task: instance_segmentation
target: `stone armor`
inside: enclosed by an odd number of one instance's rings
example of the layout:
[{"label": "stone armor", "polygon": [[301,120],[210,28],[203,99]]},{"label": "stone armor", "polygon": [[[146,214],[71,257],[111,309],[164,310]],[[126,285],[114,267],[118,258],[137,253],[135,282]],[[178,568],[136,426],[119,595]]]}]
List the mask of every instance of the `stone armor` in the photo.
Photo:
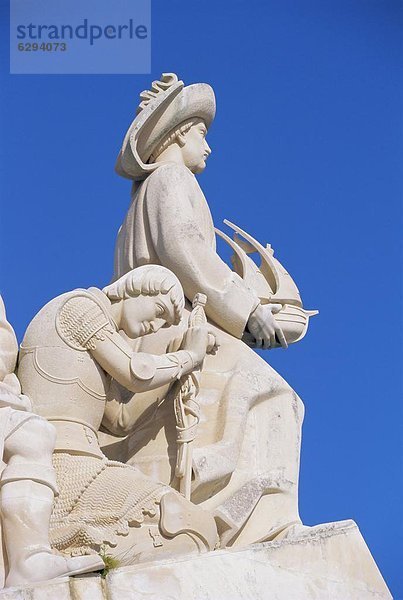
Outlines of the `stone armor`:
[{"label": "stone armor", "polygon": [[[216,530],[213,518],[191,504],[181,505],[185,500],[165,486],[148,478],[135,468],[106,458],[100,449],[97,433],[103,417],[111,376],[100,367],[91,354],[99,340],[118,331],[110,309],[111,303],[104,293],[96,288],[66,293],[49,302],[31,322],[23,339],[18,373],[23,390],[30,396],[35,411],[52,422],[56,429],[57,435],[53,462],[59,488],[50,523],[50,537],[53,547],[62,552],[78,555],[101,551],[104,545],[112,547],[119,558],[123,555],[128,564],[145,559],[154,552],[192,552],[214,547],[216,540]],[[151,357],[125,353],[130,362],[131,378],[143,381],[150,380],[155,372]],[[165,357],[174,377],[180,373],[182,362],[189,359],[188,352],[181,351]],[[169,528],[176,513],[186,509],[186,521]]]},{"label": "stone armor", "polygon": [[[115,326],[107,312],[109,301],[104,294],[95,288],[88,290],[78,290],[64,294],[48,303],[33,320],[27,330],[20,351],[19,377],[24,391],[32,400],[35,412],[45,417],[55,425],[57,432],[56,451],[73,450],[83,452],[90,455],[103,456],[99,448],[96,437],[103,415],[107,390],[110,384],[110,377],[97,363],[87,350],[92,344],[92,336],[102,336],[102,329],[111,329]],[[44,319],[51,326],[43,327]]]}]

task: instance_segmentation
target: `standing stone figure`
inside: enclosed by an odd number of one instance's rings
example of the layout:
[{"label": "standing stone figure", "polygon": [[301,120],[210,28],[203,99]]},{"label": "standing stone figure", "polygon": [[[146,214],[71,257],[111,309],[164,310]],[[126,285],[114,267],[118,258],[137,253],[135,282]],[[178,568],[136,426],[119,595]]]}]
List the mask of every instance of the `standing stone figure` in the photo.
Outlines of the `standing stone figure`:
[{"label": "standing stone figure", "polygon": [[[52,513],[50,535],[53,547],[64,553],[87,554],[104,550],[119,559],[120,564],[129,564],[173,554],[202,552],[215,547],[217,534],[214,519],[205,511],[185,500],[180,494],[149,478],[133,467],[107,459],[100,449],[97,435],[104,414],[106,398],[112,377],[131,392],[141,392],[157,388],[193,371],[203,360],[207,350],[214,351],[214,341],[208,334],[207,328],[196,327],[186,332],[179,351],[159,356],[134,352],[127,342],[179,322],[184,306],[183,291],[176,277],[165,268],[158,266],[145,266],[128,273],[103,291],[97,288],[79,289],[58,296],[43,307],[28,326],[21,345],[18,374],[24,393],[28,394],[36,412],[51,421],[57,432],[53,463],[56,471],[59,493]],[[126,422],[126,410],[123,404],[114,416],[123,426]]]},{"label": "standing stone figure", "polygon": [[[116,241],[114,280],[141,264],[160,264],[172,270],[180,280],[189,303],[198,290],[207,295],[206,313],[221,344],[218,355],[206,357],[200,383],[201,420],[193,447],[193,467],[192,500],[214,512],[223,544],[238,545],[271,539],[290,532],[300,521],[298,510],[298,476],[303,403],[287,383],[241,339],[245,332],[253,336],[257,347],[269,348],[288,345],[274,314],[280,309],[277,303],[262,304],[257,293],[223,262],[216,251],[214,227],[209,207],[195,176],[203,171],[211,151],[205,138],[215,114],[215,99],[213,89],[207,84],[184,85],[174,74],[164,74],[160,81],[154,81],[151,90],[142,92],[137,114],[126,135],[116,166],[117,173],[133,181],[131,204]],[[130,462],[139,466],[143,471],[168,483],[173,480],[172,466],[175,452],[173,410],[168,402],[156,404],[156,397],[163,398],[165,391],[160,389],[154,399],[137,394],[132,403],[134,426],[125,427],[108,418],[108,408],[104,424],[116,435],[130,434],[127,443]],[[163,331],[143,340],[142,351],[164,352],[169,338]],[[112,403],[117,401],[116,390]]]},{"label": "standing stone figure", "polygon": [[33,414],[30,399],[21,393],[20,383],[14,373],[17,359],[18,345],[13,329],[7,320],[3,301],[0,295],[0,454],[6,465],[0,477],[0,500],[1,522],[5,551],[4,561],[5,571],[5,585],[10,586],[21,585],[84,572],[103,569],[103,562],[98,556],[74,557],[62,556],[52,551],[49,541],[49,524],[54,498],[58,493],[55,472],[52,465],[52,453],[54,448],[55,430],[43,417]]}]

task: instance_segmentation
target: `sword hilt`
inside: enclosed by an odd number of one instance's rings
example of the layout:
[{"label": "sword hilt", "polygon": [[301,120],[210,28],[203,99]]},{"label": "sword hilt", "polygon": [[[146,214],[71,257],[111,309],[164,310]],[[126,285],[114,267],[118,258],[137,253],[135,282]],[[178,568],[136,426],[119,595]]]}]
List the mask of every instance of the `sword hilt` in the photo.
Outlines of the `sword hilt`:
[{"label": "sword hilt", "polygon": [[207,322],[207,318],[204,309],[207,303],[207,296],[204,294],[199,292],[194,296],[192,304],[192,311],[189,318],[189,326],[205,325]]}]

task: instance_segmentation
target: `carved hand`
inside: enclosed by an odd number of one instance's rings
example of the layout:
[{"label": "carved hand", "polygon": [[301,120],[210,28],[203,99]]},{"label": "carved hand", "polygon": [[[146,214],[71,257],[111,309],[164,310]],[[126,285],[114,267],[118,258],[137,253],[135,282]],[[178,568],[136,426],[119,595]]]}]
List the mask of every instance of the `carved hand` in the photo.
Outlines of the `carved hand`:
[{"label": "carved hand", "polygon": [[247,326],[250,332],[255,338],[255,347],[264,349],[273,348],[277,345],[277,339],[283,348],[287,348],[288,346],[281,328],[276,321],[273,315],[281,310],[282,306],[281,304],[267,304],[263,305],[259,304],[255,310],[250,315]]},{"label": "carved hand", "polygon": [[221,344],[216,334],[209,331],[208,340],[208,344],[206,353],[210,355],[216,355]]},{"label": "carved hand", "polygon": [[193,326],[186,331],[184,335],[181,348],[189,352],[191,355],[194,362],[195,366],[199,366],[204,360],[206,353],[215,354],[219,345],[212,331],[206,326]]}]

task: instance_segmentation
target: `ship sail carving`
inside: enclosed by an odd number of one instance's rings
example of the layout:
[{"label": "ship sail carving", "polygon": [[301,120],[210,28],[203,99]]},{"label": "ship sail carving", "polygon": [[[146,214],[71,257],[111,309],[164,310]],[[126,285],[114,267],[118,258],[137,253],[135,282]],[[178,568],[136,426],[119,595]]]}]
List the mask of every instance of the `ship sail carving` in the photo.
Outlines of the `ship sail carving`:
[{"label": "ship sail carving", "polygon": [[[318,314],[318,310],[304,310],[302,300],[298,289],[293,279],[284,267],[274,256],[274,251],[268,243],[265,247],[248,233],[228,220],[223,222],[234,231],[234,237],[230,238],[227,234],[216,228],[216,234],[220,237],[234,250],[231,259],[233,269],[258,296],[262,304],[272,303],[281,304],[283,308],[275,316],[281,327],[288,343],[294,343],[302,339],[306,333],[310,317]],[[258,266],[250,255],[257,253],[260,258],[260,263]],[[243,339],[247,343],[252,343],[247,334]]]}]

